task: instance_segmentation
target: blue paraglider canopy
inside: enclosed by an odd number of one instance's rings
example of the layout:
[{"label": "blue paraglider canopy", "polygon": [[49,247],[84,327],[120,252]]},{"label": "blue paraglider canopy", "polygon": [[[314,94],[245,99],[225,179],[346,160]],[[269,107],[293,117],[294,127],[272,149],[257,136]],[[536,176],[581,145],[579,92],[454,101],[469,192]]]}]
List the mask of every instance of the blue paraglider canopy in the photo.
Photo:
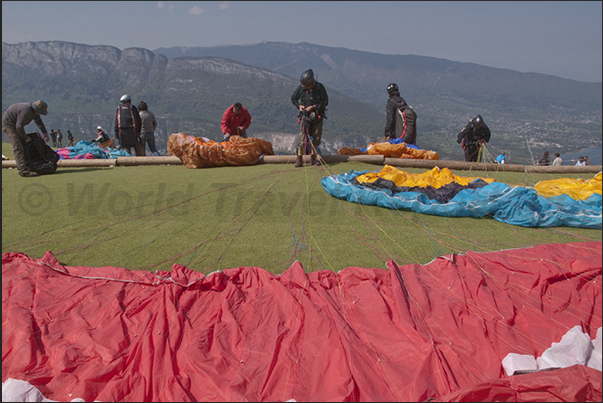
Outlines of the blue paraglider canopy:
[{"label": "blue paraglider canopy", "polygon": [[[547,197],[539,194],[538,188],[546,188],[542,182],[533,187],[511,186],[486,178],[470,178],[453,175],[446,167],[441,170],[437,167],[422,174],[410,174],[387,165],[380,171],[354,171],[322,178],[321,183],[323,187],[331,196],[356,203],[379,206],[394,209],[407,209],[418,213],[452,217],[479,217],[490,215],[496,220],[510,224],[528,227],[546,227],[565,226],[602,229],[601,172],[589,181],[577,181],[574,186],[565,186],[565,193],[555,194],[550,192],[546,193]],[[563,187],[553,186],[558,189]]]}]

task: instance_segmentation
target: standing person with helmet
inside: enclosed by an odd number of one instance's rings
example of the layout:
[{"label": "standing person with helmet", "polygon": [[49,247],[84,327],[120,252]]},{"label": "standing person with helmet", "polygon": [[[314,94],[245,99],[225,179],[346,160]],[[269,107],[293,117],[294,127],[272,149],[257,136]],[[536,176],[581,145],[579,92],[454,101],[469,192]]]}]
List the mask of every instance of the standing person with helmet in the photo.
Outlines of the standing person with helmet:
[{"label": "standing person with helmet", "polygon": [[481,147],[490,140],[491,134],[490,130],[484,121],[480,114],[473,118],[472,118],[462,131],[458,134],[457,143],[462,143],[466,162],[476,162],[478,159],[478,154]]},{"label": "standing person with helmet", "polygon": [[[300,77],[300,84],[291,97],[292,104],[300,111],[300,117],[298,120],[301,129],[305,124],[309,125],[308,130],[310,134],[313,150],[311,157],[311,165],[319,165],[317,158],[317,150],[321,142],[323,121],[328,103],[328,96],[326,90],[323,85],[315,80],[313,71],[309,68]],[[295,167],[301,167],[303,164],[304,132],[300,130],[300,134],[297,141],[297,157]],[[301,121],[305,118],[305,122]]]},{"label": "standing person with helmet", "polygon": [[397,84],[391,82],[387,88],[389,98],[386,104],[386,121],[384,138],[382,142],[386,142],[391,139],[401,138],[404,143],[414,145],[416,142],[416,122],[417,116],[412,107],[408,105],[405,100],[401,97]]},{"label": "standing person with helmet", "polygon": [[2,129],[9,139],[13,147],[14,156],[19,175],[23,177],[31,177],[38,176],[38,173],[31,171],[29,164],[29,156],[25,150],[25,143],[29,143],[32,139],[25,133],[25,127],[33,120],[44,135],[45,142],[49,142],[49,137],[48,132],[40,116],[47,114],[48,105],[42,99],[31,103],[24,102],[11,105],[4,113],[2,119]]},{"label": "standing person with helmet", "polygon": [[141,125],[141,120],[139,112],[136,106],[132,105],[131,98],[129,95],[125,94],[120,99],[121,105],[117,108],[115,123],[115,136],[119,139],[121,147],[126,151],[132,155],[131,147],[134,147],[136,156],[143,156],[144,154],[140,141]]},{"label": "standing person with helmet", "polygon": [[140,101],[138,107],[139,112],[141,119],[141,137],[140,135],[142,150],[142,156],[146,155],[145,144],[148,144],[149,149],[154,156],[160,156],[160,155],[155,145],[155,140],[154,131],[156,130],[157,124],[154,114],[148,110],[148,104],[144,101]]}]

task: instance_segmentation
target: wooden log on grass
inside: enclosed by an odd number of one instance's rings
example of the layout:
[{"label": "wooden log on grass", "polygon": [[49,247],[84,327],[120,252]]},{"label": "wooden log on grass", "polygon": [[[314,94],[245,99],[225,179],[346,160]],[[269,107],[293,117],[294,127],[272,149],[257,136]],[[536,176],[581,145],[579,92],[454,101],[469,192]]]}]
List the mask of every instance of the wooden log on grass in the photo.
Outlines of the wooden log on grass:
[{"label": "wooden log on grass", "polygon": [[360,162],[374,164],[379,165],[383,165],[386,158],[382,155],[351,155],[347,157],[349,157],[349,161],[352,162]]},{"label": "wooden log on grass", "polygon": [[[90,167],[110,167],[115,165],[116,161],[115,159],[66,159],[57,161],[57,167],[60,168]],[[2,168],[17,168],[16,161],[12,160],[2,160]]]},{"label": "wooden log on grass", "polygon": [[402,168],[409,168],[432,169],[437,166],[439,168],[447,168],[453,170],[467,170],[511,172],[525,172],[525,166],[516,164],[504,164],[484,163],[460,161],[436,160],[409,159],[405,158],[385,158],[384,164]]},{"label": "wooden log on grass", "polygon": [[116,159],[62,159],[57,162],[57,168],[64,168],[87,167],[111,167],[116,165]]},{"label": "wooden log on grass", "polygon": [[[516,172],[523,172],[549,174],[595,174],[602,171],[602,165],[576,166],[539,166],[515,164],[504,164],[441,160],[430,160],[387,158],[381,155],[326,155],[321,157],[327,164],[343,162],[361,162],[379,165],[390,165],[400,168],[432,169],[436,167],[454,170],[473,171]],[[115,159],[63,159],[58,161],[57,166],[61,168],[91,167],[131,166],[154,165],[184,165],[178,157],[170,156],[154,156],[152,157],[119,157]],[[264,156],[258,163],[292,164],[296,162],[296,155],[275,155],[271,156]],[[16,160],[2,160],[2,168],[16,168]],[[306,155],[303,159],[305,164],[310,164],[310,156]]]},{"label": "wooden log on grass", "polygon": [[[359,162],[369,163],[378,165],[382,165],[385,157],[381,155],[325,155],[320,157],[327,163],[352,162],[352,161]],[[294,164],[297,158],[296,155],[275,155],[271,156],[265,155],[258,163]],[[303,161],[305,164],[309,164],[311,159],[310,155],[303,155]]]},{"label": "wooden log on grass", "polygon": [[526,171],[533,173],[575,173],[597,173],[602,171],[602,165],[575,166],[538,166],[526,165]]},{"label": "wooden log on grass", "polygon": [[154,165],[183,165],[183,163],[178,157],[172,156],[134,156],[130,157],[118,157],[116,165],[119,166],[131,166]]},{"label": "wooden log on grass", "polygon": [[[263,163],[272,164],[294,164],[297,158],[296,155],[266,155],[257,163],[259,164]],[[347,162],[349,156],[345,155],[326,155],[321,157],[326,163]],[[304,163],[309,164],[311,157],[308,155],[304,155],[303,158]]]},{"label": "wooden log on grass", "polygon": [[437,160],[404,159],[400,158],[385,158],[384,164],[394,166],[400,168],[409,168],[432,169],[436,166],[440,168],[447,168],[452,170],[475,171],[512,172],[547,173],[599,173],[602,169],[602,165],[578,166],[539,166],[516,164],[508,164],[486,163],[459,161]]},{"label": "wooden log on grass", "polygon": [[16,162],[15,160],[2,160],[2,168],[15,168],[17,167]]}]

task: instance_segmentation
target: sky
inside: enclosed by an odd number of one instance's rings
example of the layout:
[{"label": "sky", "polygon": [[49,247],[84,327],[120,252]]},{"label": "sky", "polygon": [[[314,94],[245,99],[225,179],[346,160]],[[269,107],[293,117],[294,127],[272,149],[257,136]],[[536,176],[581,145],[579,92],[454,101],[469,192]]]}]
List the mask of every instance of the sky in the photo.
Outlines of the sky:
[{"label": "sky", "polygon": [[269,42],[306,43],[386,54],[427,56],[525,72],[543,73],[580,81],[602,82],[602,2],[578,1],[459,2],[323,1],[131,1],[2,1],[2,41],[11,44],[30,41],[65,41],[90,45],[109,45],[121,49],[139,47],[154,50],[160,47],[242,45]]}]

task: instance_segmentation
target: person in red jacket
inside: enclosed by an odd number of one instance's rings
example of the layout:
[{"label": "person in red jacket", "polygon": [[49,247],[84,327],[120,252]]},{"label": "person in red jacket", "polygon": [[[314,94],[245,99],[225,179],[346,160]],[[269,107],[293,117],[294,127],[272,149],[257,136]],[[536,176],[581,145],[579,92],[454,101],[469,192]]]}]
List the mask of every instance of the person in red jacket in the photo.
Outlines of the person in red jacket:
[{"label": "person in red jacket", "polygon": [[226,109],[223,115],[221,125],[221,129],[224,135],[224,141],[228,141],[231,136],[238,135],[244,138],[247,138],[246,131],[251,123],[251,116],[245,107],[243,107],[241,103],[237,102],[230,107]]}]

